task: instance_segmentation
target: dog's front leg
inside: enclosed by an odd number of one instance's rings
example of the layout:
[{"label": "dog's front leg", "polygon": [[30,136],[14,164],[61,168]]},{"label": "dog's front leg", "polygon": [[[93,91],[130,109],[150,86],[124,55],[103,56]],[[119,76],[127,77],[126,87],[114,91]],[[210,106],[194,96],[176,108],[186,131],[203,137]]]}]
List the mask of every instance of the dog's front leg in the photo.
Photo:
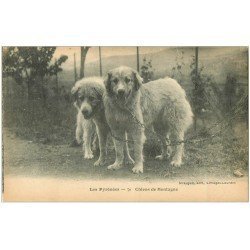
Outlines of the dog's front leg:
[{"label": "dog's front leg", "polygon": [[82,116],[81,112],[78,112],[77,117],[77,125],[75,133],[76,142],[80,145],[82,142],[83,130],[82,123],[82,119],[81,115]]},{"label": "dog's front leg", "polygon": [[137,174],[139,173],[143,173],[143,145],[145,141],[145,139],[144,130],[141,128],[139,128],[132,131],[132,138],[134,142],[134,152],[135,164],[133,169],[132,170],[133,172]]},{"label": "dog's front leg", "polygon": [[108,129],[104,126],[102,124],[98,124],[97,127],[97,132],[99,141],[99,145],[100,153],[99,158],[94,164],[94,166],[100,166],[105,164],[107,153],[107,141]]},{"label": "dog's front leg", "polygon": [[124,144],[124,161],[126,165],[133,164],[135,163],[131,156],[130,155],[128,145],[127,132],[125,136],[126,142]]},{"label": "dog's front leg", "polygon": [[113,139],[115,148],[116,155],[116,159],[114,163],[112,165],[108,166],[108,169],[115,170],[122,168],[123,164],[124,156],[124,145],[125,135],[125,131],[112,131],[113,135]]},{"label": "dog's front leg", "polygon": [[91,149],[91,144],[93,132],[92,121],[86,120],[85,122],[83,136],[84,145],[83,143],[84,157],[86,159],[92,159],[94,157],[93,153]]}]

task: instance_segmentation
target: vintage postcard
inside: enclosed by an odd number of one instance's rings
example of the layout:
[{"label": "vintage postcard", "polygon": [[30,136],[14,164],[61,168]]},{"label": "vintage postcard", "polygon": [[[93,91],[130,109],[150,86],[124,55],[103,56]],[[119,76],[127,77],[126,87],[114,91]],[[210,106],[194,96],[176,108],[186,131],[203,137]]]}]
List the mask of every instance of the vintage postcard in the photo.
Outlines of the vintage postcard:
[{"label": "vintage postcard", "polygon": [[3,146],[2,172],[3,176],[2,201],[221,201],[249,201],[248,142],[248,47],[97,47],[85,46],[83,47],[2,47],[2,124]]}]

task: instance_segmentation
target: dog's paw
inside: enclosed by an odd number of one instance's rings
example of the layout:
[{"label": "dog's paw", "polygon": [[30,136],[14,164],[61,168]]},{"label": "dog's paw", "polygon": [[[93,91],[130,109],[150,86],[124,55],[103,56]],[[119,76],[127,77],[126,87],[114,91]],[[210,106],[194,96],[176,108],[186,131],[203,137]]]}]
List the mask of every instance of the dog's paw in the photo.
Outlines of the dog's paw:
[{"label": "dog's paw", "polygon": [[171,161],[170,165],[173,167],[180,167],[182,164],[182,160],[180,159],[175,159]]},{"label": "dog's paw", "polygon": [[160,161],[164,160],[164,156],[163,155],[159,155],[154,158],[157,160],[162,160]]},{"label": "dog's paw", "polygon": [[132,172],[137,174],[142,173],[143,173],[143,164],[136,164],[132,170]]},{"label": "dog's paw", "polygon": [[83,143],[81,138],[76,138],[75,140],[77,144],[81,145]]},{"label": "dog's paw", "polygon": [[94,158],[94,156],[92,152],[88,152],[84,154],[84,159],[90,159]]},{"label": "dog's paw", "polygon": [[127,156],[124,160],[125,165],[131,165],[135,163],[133,159],[130,157],[127,158]]},{"label": "dog's paw", "polygon": [[80,147],[82,143],[82,142],[75,139],[76,140],[74,140],[70,143],[70,147]]},{"label": "dog's paw", "polygon": [[162,154],[155,157],[156,160],[160,160],[161,161],[169,159],[171,155],[167,152],[165,155],[162,155]]},{"label": "dog's paw", "polygon": [[117,170],[121,168],[122,168],[123,165],[115,162],[114,164],[108,166],[107,169],[110,170]]},{"label": "dog's paw", "polygon": [[99,158],[94,164],[95,167],[103,166],[105,163],[105,159],[103,159]]},{"label": "dog's paw", "polygon": [[167,152],[166,157],[169,158],[170,158],[171,154],[172,156],[173,150],[171,146],[168,146],[167,148]]}]

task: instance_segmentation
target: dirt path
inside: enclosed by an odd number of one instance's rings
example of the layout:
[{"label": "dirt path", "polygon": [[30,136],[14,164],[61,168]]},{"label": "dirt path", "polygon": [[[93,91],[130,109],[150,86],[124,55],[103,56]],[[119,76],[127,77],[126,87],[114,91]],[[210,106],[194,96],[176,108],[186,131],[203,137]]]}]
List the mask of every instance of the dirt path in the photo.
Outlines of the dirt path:
[{"label": "dirt path", "polygon": [[[167,161],[159,162],[151,158],[146,158],[145,163],[145,169],[144,174],[136,175],[131,172],[132,166],[127,166],[120,170],[116,171],[110,171],[106,169],[106,166],[102,167],[94,167],[93,164],[96,159],[88,160],[83,159],[81,148],[73,148],[66,145],[58,145],[40,144],[29,141],[23,140],[15,136],[8,131],[4,129],[4,171],[5,175],[18,176],[25,176],[36,177],[38,176],[45,177],[68,178],[77,180],[84,179],[103,179],[107,178],[118,179],[123,178],[131,180],[144,180],[148,181],[156,179],[166,179],[173,180],[188,179],[186,180],[211,178],[218,179],[234,179],[233,171],[236,166],[228,166],[224,160],[216,159],[216,154],[220,149],[213,150],[213,145],[206,149],[206,153],[202,152],[202,149],[187,148],[186,153],[185,164],[180,168],[169,171],[169,165]],[[107,164],[114,162],[114,152],[110,152]],[[210,158],[208,162],[204,160]]]}]

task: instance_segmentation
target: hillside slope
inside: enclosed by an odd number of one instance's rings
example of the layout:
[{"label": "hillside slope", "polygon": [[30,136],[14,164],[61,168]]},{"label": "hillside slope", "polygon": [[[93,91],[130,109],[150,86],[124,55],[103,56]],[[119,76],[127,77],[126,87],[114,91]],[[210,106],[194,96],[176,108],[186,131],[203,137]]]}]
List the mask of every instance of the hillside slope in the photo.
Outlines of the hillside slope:
[{"label": "hillside slope", "polygon": [[[204,72],[212,74],[217,82],[224,82],[227,74],[230,72],[239,75],[242,80],[247,83],[248,55],[248,51],[247,47],[200,47],[199,52],[199,66],[205,66]],[[189,84],[190,64],[195,52],[194,47],[167,47],[166,49],[156,53],[151,53],[144,55],[140,55],[140,66],[144,57],[151,59],[154,70],[154,74],[155,78],[165,77],[167,75],[171,75],[171,71],[174,66],[176,66],[176,62],[182,60],[184,64],[182,69],[182,73],[187,79],[187,84]],[[136,55],[118,56],[106,57],[102,59],[103,73],[104,74],[111,69],[123,65],[129,66],[136,69]],[[99,61],[97,61],[85,64],[85,76],[92,76],[99,75]],[[64,69],[64,71],[60,73],[60,81],[67,85],[74,83],[74,74],[72,69],[68,70]],[[183,51],[183,60],[180,55]]]}]

